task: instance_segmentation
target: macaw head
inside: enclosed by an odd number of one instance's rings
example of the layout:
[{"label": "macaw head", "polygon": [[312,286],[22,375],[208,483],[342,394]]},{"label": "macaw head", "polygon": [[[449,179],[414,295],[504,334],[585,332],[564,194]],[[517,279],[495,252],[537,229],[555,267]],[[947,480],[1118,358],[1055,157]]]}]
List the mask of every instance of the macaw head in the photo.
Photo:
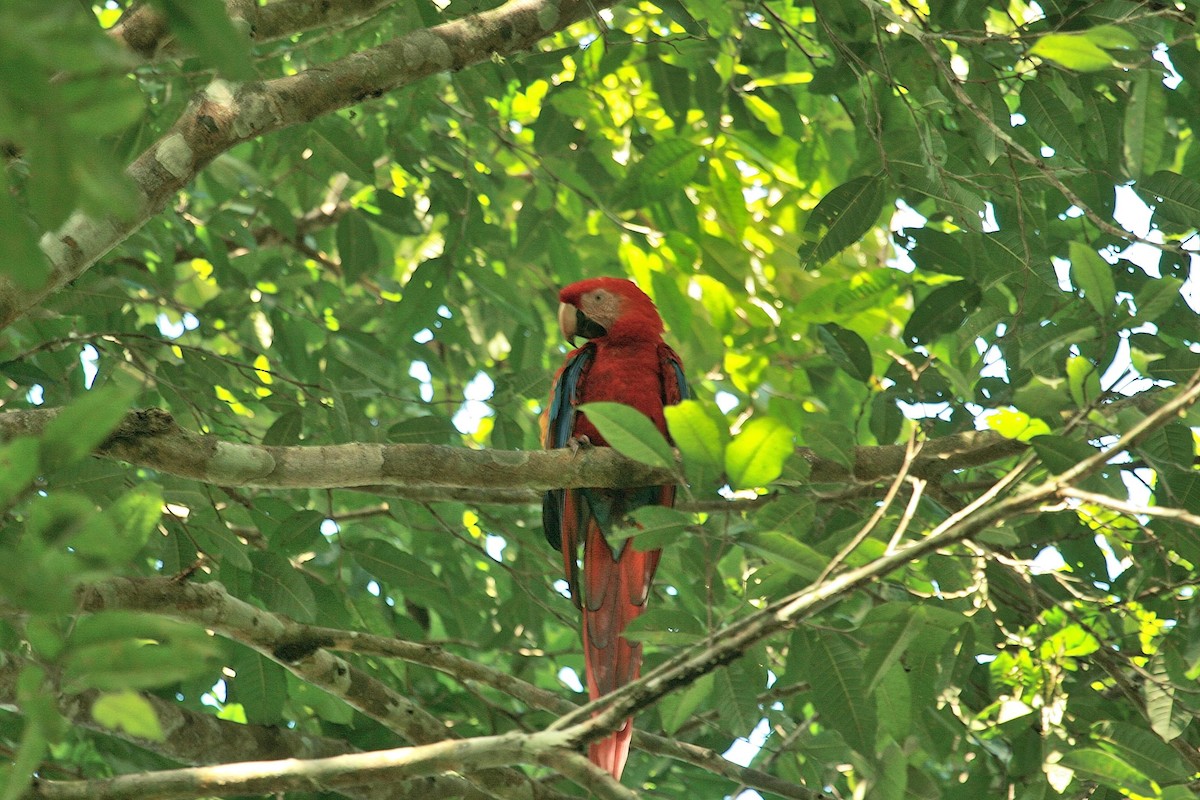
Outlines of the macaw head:
[{"label": "macaw head", "polygon": [[561,332],[572,344],[577,336],[592,339],[658,341],[663,331],[663,323],[652,300],[632,282],[623,278],[599,277],[576,282],[561,290],[558,316]]}]

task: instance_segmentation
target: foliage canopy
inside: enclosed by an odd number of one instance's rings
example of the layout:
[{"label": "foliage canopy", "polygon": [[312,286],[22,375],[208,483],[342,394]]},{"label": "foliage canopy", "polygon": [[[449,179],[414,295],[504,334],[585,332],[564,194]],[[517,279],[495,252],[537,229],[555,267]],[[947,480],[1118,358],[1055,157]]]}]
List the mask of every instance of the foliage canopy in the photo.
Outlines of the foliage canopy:
[{"label": "foliage canopy", "polygon": [[[0,377],[0,746],[11,752],[2,797],[109,796],[89,780],[122,775],[132,797],[159,771],[179,796],[536,797],[726,796],[919,798],[1188,797],[1200,766],[1200,611],[1196,603],[1200,490],[1196,461],[1200,299],[1192,252],[1200,223],[1198,2],[887,0],[457,1],[155,0],[144,5],[12,1],[0,6]],[[665,549],[652,609],[635,626],[657,675],[612,716],[641,712],[623,789],[538,732],[568,727],[582,662],[573,608],[555,588],[561,564],[542,539],[536,498],[553,481],[610,481],[637,468],[672,473],[664,450],[611,408],[612,441],[642,467],[599,454],[524,456],[538,447],[538,414],[565,348],[555,333],[556,287],[599,273],[631,276],[656,300],[697,397],[668,415],[689,490],[677,510],[645,510],[628,535]],[[360,761],[301,779],[294,766],[220,789],[180,766],[330,757],[447,740],[470,740],[452,754],[418,748],[381,771]]]}]

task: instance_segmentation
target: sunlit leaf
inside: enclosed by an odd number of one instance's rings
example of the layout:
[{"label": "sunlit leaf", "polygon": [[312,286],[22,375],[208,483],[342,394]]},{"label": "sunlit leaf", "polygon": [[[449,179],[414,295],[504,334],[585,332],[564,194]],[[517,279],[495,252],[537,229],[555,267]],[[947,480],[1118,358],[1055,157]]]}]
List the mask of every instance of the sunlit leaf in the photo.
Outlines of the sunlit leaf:
[{"label": "sunlit leaf", "polygon": [[674,465],[674,457],[670,446],[662,434],[646,416],[632,407],[617,403],[599,402],[581,405],[580,409],[601,434],[609,446],[628,457],[651,466],[669,468]]}]

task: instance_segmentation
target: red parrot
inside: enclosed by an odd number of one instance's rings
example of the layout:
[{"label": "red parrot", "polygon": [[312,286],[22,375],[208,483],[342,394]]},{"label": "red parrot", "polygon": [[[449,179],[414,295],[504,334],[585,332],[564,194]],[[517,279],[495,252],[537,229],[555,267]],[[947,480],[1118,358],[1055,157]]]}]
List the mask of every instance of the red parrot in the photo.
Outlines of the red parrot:
[{"label": "red parrot", "polygon": [[[577,406],[589,402],[606,401],[626,404],[644,413],[664,435],[668,434],[663,408],[687,398],[688,390],[679,357],[662,339],[663,323],[652,300],[629,280],[604,277],[577,282],[560,291],[559,324],[564,335],[573,345],[577,335],[589,341],[569,354],[556,376],[543,430],[543,445],[549,449],[588,444],[606,447],[605,440]],[[638,678],[642,648],[620,635],[644,609],[661,550],[639,551],[626,540],[610,544],[605,533],[633,510],[650,504],[673,506],[676,488],[673,484],[622,489],[592,488],[547,491],[543,504],[543,528],[549,543],[561,552],[572,599],[581,610],[587,684],[593,700]],[[589,759],[619,780],[627,758],[632,731],[631,717],[614,733],[590,746]],[[583,549],[581,574],[578,558],[580,545]]]}]

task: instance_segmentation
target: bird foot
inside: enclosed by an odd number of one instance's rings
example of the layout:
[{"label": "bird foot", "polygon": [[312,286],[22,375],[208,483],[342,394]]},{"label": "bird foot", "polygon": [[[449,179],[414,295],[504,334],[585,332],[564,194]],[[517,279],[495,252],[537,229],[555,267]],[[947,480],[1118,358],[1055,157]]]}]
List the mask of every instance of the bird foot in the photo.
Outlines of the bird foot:
[{"label": "bird foot", "polygon": [[573,436],[568,439],[565,446],[570,449],[573,455],[577,455],[582,450],[589,449],[593,446],[586,434],[578,437]]}]

